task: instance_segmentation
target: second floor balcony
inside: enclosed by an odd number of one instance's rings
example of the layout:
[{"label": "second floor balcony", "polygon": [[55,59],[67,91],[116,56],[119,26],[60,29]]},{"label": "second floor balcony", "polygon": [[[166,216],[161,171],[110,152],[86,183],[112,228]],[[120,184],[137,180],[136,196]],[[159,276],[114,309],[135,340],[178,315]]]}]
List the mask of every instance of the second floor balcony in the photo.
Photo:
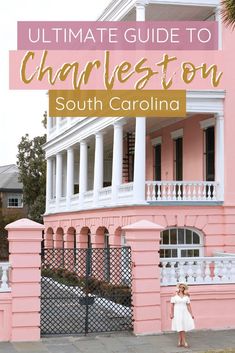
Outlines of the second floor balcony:
[{"label": "second floor balcony", "polygon": [[139,205],[162,205],[171,204],[186,205],[216,204],[224,202],[224,139],[223,92],[216,93],[215,98],[210,101],[211,107],[206,107],[204,100],[208,99],[208,92],[202,92],[201,99],[196,98],[193,104],[191,98],[187,99],[188,111],[186,119],[164,118],[128,118],[86,119],[72,124],[72,127],[53,140],[49,140],[46,146],[47,162],[47,201],[46,214],[62,212],[72,212],[81,210],[108,207]]}]

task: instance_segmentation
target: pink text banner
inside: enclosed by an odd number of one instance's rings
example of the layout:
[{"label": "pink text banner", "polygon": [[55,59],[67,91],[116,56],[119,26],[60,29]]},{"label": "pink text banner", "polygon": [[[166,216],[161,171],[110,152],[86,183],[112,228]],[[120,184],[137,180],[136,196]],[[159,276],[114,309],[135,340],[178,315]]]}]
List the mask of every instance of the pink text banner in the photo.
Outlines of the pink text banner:
[{"label": "pink text banner", "polygon": [[66,22],[50,21],[46,22],[42,21],[20,21],[18,24],[18,50],[41,50],[45,49],[52,50],[218,50],[218,23],[215,21],[168,21],[126,22]]},{"label": "pink text banner", "polygon": [[188,51],[171,51],[167,52],[157,51],[81,51],[10,51],[9,63],[10,69],[10,75],[9,79],[10,89],[52,89],[56,90],[77,89],[97,90],[104,89],[110,90],[117,89],[127,90],[134,89],[225,89],[225,79],[232,80],[233,75],[233,71],[228,71],[228,62],[225,60],[223,51],[209,51],[205,52],[199,51],[194,52]]}]

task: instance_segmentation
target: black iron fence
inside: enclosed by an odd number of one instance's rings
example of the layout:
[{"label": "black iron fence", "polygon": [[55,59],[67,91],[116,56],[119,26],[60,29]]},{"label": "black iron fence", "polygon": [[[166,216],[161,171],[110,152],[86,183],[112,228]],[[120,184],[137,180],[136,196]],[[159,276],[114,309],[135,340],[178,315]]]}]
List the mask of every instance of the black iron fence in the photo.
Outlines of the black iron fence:
[{"label": "black iron fence", "polygon": [[131,251],[129,247],[109,248],[68,249],[44,249],[42,259],[41,321],[41,334],[79,334],[93,332],[105,332],[131,330],[132,326],[131,283]]}]

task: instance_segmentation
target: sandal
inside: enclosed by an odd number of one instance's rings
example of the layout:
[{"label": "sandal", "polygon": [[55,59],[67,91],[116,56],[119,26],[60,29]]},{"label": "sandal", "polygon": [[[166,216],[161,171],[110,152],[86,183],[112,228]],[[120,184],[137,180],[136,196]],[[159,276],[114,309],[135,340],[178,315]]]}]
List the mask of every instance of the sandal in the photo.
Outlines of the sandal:
[{"label": "sandal", "polygon": [[188,348],[189,348],[189,346],[187,342],[186,341],[183,345],[183,347]]}]

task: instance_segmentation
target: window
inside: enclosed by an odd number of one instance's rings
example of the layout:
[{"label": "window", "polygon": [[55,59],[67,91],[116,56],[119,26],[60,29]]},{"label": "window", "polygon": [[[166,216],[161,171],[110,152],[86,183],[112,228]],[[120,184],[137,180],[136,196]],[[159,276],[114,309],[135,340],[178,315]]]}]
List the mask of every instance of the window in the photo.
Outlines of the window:
[{"label": "window", "polygon": [[161,234],[160,255],[161,258],[169,258],[176,257],[174,258],[193,257],[197,257],[202,256],[203,248],[201,235],[193,229],[185,228],[172,228],[164,230]]},{"label": "window", "polygon": [[178,181],[182,181],[183,179],[183,139],[184,138],[180,137],[174,140],[174,180]]},{"label": "window", "polygon": [[205,130],[204,131],[204,160],[205,180],[208,181],[214,181],[215,179],[215,138],[214,133],[215,135],[215,129],[213,125]]},{"label": "window", "polygon": [[155,161],[154,170],[154,180],[159,181],[161,181],[161,144],[159,144],[154,146],[154,163]]},{"label": "window", "polygon": [[12,194],[14,195],[9,195],[8,198],[8,208],[22,208],[23,206],[22,195]]}]

